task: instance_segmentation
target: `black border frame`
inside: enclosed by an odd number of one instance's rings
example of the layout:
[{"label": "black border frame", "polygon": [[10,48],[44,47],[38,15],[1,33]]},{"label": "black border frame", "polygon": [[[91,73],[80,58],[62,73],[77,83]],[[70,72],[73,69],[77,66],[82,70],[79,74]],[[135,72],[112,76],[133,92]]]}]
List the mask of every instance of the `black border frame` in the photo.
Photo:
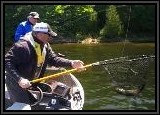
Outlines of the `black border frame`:
[{"label": "black border frame", "polygon": [[[65,114],[63,113],[68,114],[159,114],[159,2],[158,0],[156,1],[1,1],[1,69],[1,90],[2,88],[1,93],[1,114]],[[4,92],[4,80],[2,76],[4,76],[4,68],[3,70],[4,64],[3,65],[4,59],[4,51],[5,47],[4,42],[5,37],[3,33],[4,23],[4,11],[3,13],[4,8],[4,4],[29,4],[27,3],[32,4],[45,4],[49,3],[60,4],[76,4],[74,3],[83,4],[101,4],[105,3],[112,4],[122,3],[133,4],[145,3],[149,4],[152,3],[157,5],[157,25],[156,30],[157,28],[156,38],[157,38],[155,42],[156,42],[155,47],[156,55],[155,53],[156,71],[158,73],[154,74],[157,75],[157,78],[155,82],[157,83],[157,90],[156,94],[157,94],[156,106],[155,111],[109,111],[111,110],[103,111],[98,111],[100,110],[92,111],[68,111],[62,110],[64,111],[22,111],[18,111],[12,110],[14,111],[9,111],[3,110]]]}]

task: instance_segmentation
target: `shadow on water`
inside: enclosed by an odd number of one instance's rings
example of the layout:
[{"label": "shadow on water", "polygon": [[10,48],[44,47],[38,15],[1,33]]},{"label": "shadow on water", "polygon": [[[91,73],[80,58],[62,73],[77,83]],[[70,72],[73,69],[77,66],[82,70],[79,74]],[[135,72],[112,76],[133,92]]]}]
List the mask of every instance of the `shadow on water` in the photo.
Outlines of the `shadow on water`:
[{"label": "shadow on water", "polygon": [[[83,110],[155,110],[155,97],[156,99],[155,92],[156,85],[155,80],[155,63],[152,63],[148,71],[147,70],[146,79],[147,81],[145,86],[142,92],[137,96],[126,96],[118,93],[114,91],[108,76],[106,72],[103,67],[93,67],[89,68],[85,71],[80,73],[74,73],[74,75],[78,78],[82,85],[84,89],[85,95],[85,101]],[[155,48],[154,44],[150,43],[133,44],[133,43],[126,44],[126,47],[122,55],[123,44],[115,43],[111,44],[95,44],[91,45],[71,44],[60,44],[52,45],[53,49],[55,52],[59,52],[67,56],[67,58],[74,59],[78,59],[82,60],[86,64],[88,64],[99,61],[123,56],[144,55],[142,54],[149,55],[155,55]]]}]

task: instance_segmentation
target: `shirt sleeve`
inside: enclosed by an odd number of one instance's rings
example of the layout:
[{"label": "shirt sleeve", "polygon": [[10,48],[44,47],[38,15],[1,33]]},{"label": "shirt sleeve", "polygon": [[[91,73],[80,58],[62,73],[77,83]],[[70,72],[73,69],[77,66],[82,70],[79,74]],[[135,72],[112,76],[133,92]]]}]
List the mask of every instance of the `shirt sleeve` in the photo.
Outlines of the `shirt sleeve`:
[{"label": "shirt sleeve", "polygon": [[17,70],[16,67],[18,65],[24,61],[26,56],[26,49],[24,47],[23,48],[21,44],[15,43],[11,49],[6,53],[5,58],[5,69],[9,75],[11,77],[16,81],[18,82],[20,79],[20,75],[19,75]]},{"label": "shirt sleeve", "polygon": [[73,67],[71,66],[72,60],[61,57],[58,57],[54,51],[52,49],[49,44],[48,45],[47,50],[48,48],[48,55],[47,53],[48,60],[47,60],[49,65],[59,67]]}]

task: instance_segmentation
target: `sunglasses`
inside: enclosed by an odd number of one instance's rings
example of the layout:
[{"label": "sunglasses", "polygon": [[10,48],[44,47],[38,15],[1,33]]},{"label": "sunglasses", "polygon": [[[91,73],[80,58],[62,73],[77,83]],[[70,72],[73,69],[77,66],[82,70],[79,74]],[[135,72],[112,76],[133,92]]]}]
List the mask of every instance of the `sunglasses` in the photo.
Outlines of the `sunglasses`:
[{"label": "sunglasses", "polygon": [[52,36],[48,33],[42,32],[40,32],[49,36],[49,39],[52,39]]},{"label": "sunglasses", "polygon": [[44,34],[47,34],[49,36],[51,35],[48,33],[41,32]]}]

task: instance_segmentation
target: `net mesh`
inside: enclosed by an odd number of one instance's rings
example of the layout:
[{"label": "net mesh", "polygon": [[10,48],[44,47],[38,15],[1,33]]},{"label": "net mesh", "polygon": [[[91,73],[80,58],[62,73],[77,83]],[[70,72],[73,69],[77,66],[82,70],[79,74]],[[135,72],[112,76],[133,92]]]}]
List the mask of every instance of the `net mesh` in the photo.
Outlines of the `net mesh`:
[{"label": "net mesh", "polygon": [[146,81],[145,76],[149,67],[150,61],[152,61],[154,58],[154,56],[150,56],[142,55],[141,56],[123,57],[112,59],[101,62],[101,63],[109,75],[111,82],[112,85],[116,90],[117,91],[124,94],[133,95],[137,94],[144,88],[145,84]]}]

